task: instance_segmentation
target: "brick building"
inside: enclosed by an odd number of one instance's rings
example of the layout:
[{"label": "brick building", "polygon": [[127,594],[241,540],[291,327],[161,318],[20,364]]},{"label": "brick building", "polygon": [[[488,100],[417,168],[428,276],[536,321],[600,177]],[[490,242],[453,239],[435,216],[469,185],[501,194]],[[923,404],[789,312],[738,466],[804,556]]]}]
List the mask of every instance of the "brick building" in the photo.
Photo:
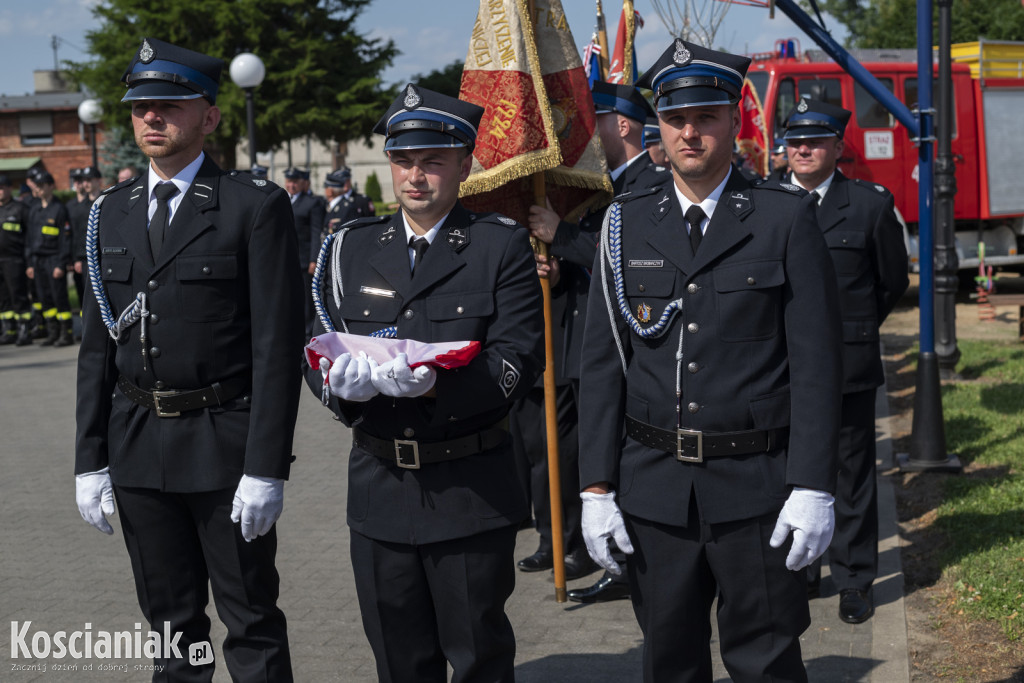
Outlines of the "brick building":
[{"label": "brick building", "polygon": [[[7,174],[16,188],[23,182],[30,167],[44,168],[53,175],[58,190],[70,189],[69,169],[87,166],[92,163],[92,144],[90,127],[80,121],[77,108],[86,97],[82,92],[69,92],[57,71],[35,71],[35,93],[23,95],[0,95],[0,172]],[[97,147],[102,148],[103,136],[102,127],[97,125]]]}]

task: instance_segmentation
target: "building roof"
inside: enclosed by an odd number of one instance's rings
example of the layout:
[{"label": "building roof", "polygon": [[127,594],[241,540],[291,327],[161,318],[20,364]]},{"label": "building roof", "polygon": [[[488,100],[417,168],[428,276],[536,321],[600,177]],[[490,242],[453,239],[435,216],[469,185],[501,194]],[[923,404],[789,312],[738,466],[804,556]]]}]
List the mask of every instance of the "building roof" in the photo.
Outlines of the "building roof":
[{"label": "building roof", "polygon": [[0,94],[0,111],[51,110],[65,108],[77,108],[80,103],[86,99],[86,95],[81,92],[49,92],[43,93],[20,95],[8,95]]},{"label": "building roof", "polygon": [[41,157],[24,157],[0,158],[0,172],[19,171],[25,171],[41,161]]}]

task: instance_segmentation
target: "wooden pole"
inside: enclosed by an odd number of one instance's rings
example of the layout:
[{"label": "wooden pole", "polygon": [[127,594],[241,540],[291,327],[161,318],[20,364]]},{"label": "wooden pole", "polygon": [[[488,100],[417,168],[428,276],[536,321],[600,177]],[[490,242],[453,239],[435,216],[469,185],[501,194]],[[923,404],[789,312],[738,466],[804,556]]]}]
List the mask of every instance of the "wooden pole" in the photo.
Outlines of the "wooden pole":
[{"label": "wooden pole", "polygon": [[598,44],[601,49],[599,61],[600,67],[600,80],[605,81],[608,76],[610,55],[609,51],[605,17],[602,10],[601,0],[597,0],[597,22]]}]

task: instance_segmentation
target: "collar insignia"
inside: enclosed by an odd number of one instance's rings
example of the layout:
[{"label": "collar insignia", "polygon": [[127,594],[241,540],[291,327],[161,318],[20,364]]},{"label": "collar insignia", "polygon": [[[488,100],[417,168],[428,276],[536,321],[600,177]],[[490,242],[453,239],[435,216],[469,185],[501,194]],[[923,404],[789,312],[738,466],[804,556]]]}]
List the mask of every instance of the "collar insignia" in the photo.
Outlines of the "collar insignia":
[{"label": "collar insignia", "polygon": [[682,41],[677,39],[673,56],[673,62],[678,66],[686,66],[692,59],[692,54],[685,46]]},{"label": "collar insignia", "polygon": [[457,251],[469,243],[469,239],[468,230],[454,227],[448,229],[446,240],[451,247]]},{"label": "collar insignia", "polygon": [[410,84],[407,89],[403,103],[406,109],[414,109],[422,103],[422,98],[418,94],[412,84]]},{"label": "collar insignia", "polygon": [[780,183],[780,187],[789,191],[794,192],[798,192],[801,188],[793,184],[787,183]]},{"label": "collar insignia", "polygon": [[650,322],[652,309],[650,306],[645,303],[640,303],[637,307],[637,318],[640,322],[645,323]]},{"label": "collar insignia", "polygon": [[806,99],[801,99],[796,108],[796,111],[800,113],[805,113],[808,109],[808,105]]},{"label": "collar insignia", "polygon": [[393,240],[397,233],[394,226],[389,226],[387,230],[378,237],[378,241],[381,246],[385,246],[391,241]]},{"label": "collar insignia", "polygon": [[512,226],[516,225],[516,221],[514,219],[504,216],[498,216],[499,221],[506,225]]},{"label": "collar insignia", "polygon": [[262,179],[253,179],[253,183],[258,187],[262,187],[266,186],[267,182],[266,180]]},{"label": "collar insignia", "polygon": [[145,38],[143,44],[140,49],[138,57],[141,62],[147,64],[153,60],[155,56],[155,51]]}]

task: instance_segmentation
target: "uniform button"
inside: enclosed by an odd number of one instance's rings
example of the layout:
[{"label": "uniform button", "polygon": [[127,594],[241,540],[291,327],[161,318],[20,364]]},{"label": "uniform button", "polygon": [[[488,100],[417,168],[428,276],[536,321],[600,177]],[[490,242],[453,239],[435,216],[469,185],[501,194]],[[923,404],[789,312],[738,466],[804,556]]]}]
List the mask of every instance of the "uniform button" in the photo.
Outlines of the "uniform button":
[{"label": "uniform button", "polygon": [[574,309],[573,311],[573,315],[574,317],[578,317],[579,313],[579,311],[578,309]]},{"label": "uniform button", "polygon": [[204,275],[208,275],[212,272],[209,266],[204,266],[201,271]]},{"label": "uniform button", "polygon": [[755,278],[751,277],[748,277],[747,279],[747,283],[748,285],[752,285],[756,284],[756,282]]},{"label": "uniform button", "polygon": [[645,286],[642,284],[641,283],[638,287],[638,288],[640,292],[644,292],[645,290]]},{"label": "uniform button", "polygon": [[246,404],[251,404],[252,399],[250,394],[247,394],[242,397],[243,402]]},{"label": "uniform button", "polygon": [[699,325],[696,323],[692,323],[688,324],[687,329],[690,333],[697,333],[699,330]]},{"label": "uniform button", "polygon": [[368,317],[370,315],[370,311],[367,309],[366,308],[363,312],[364,317]]},{"label": "uniform button", "polygon": [[695,293],[699,290],[699,286],[698,285],[694,283],[690,283],[687,288],[687,290],[690,294],[694,294]]},{"label": "uniform button", "polygon": [[154,324],[154,325],[159,323],[159,316],[155,314],[150,314],[149,319],[149,324]]},{"label": "uniform button", "polygon": [[699,369],[699,365],[695,362],[690,362],[687,367],[689,372],[692,373],[696,373]]},{"label": "uniform button", "polygon": [[407,439],[412,437],[415,435],[415,431],[411,428],[410,427],[406,427],[403,431],[403,436],[407,438]]},{"label": "uniform button", "polygon": [[842,242],[844,245],[849,243],[848,242],[848,241],[845,237],[843,240],[842,238]]},{"label": "uniform button", "polygon": [[113,271],[111,267],[110,269],[109,266],[105,271],[107,275],[112,275]]},{"label": "uniform button", "polygon": [[153,291],[157,290],[159,286],[158,282],[154,280],[150,280],[147,284],[147,288],[151,291]]},{"label": "uniform button", "polygon": [[464,313],[464,307],[460,306],[458,306],[456,310],[457,313],[462,314]]},{"label": "uniform button", "polygon": [[159,358],[161,355],[161,351],[159,347],[151,347],[149,350],[149,355],[153,358]]},{"label": "uniform button", "polygon": [[695,402],[692,402],[688,404],[688,409],[690,413],[696,413],[698,412],[700,408],[699,404]]},{"label": "uniform button", "polygon": [[414,314],[414,313],[411,309],[407,309],[403,314],[403,317],[408,320],[413,318]]},{"label": "uniform button", "polygon": [[154,385],[155,390],[162,390],[165,388],[166,384],[161,380],[157,380]]}]

